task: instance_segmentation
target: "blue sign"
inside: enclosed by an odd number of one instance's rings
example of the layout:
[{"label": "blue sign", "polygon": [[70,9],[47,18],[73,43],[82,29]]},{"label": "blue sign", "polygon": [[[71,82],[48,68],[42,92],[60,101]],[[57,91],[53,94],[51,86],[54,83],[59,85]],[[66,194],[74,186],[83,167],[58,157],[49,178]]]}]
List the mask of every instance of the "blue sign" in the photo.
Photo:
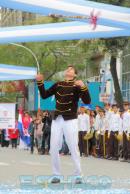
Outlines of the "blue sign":
[{"label": "blue sign", "polygon": [[89,90],[91,98],[91,105],[92,109],[95,109],[96,104],[97,105],[103,107],[103,103],[99,101],[99,97],[101,84],[100,82],[90,82],[88,85]]},{"label": "blue sign", "polygon": [[91,82],[87,84],[87,88],[88,87],[91,98],[91,104],[85,104],[81,101],[79,101],[79,106],[82,106],[88,109],[93,110],[94,110],[96,105],[101,106],[99,107],[103,107],[103,103],[99,101],[99,96],[100,92],[101,84],[100,82]]},{"label": "blue sign", "polygon": [[[51,110],[49,111],[54,110],[55,110],[56,100],[55,102],[55,97],[53,96],[50,97],[46,99],[44,99],[40,98],[40,109],[43,110]],[[35,90],[36,94],[35,105],[35,110],[39,109],[38,108],[38,89],[36,84]],[[55,82],[51,81],[45,81],[44,83],[45,85],[45,89],[49,89]]]}]

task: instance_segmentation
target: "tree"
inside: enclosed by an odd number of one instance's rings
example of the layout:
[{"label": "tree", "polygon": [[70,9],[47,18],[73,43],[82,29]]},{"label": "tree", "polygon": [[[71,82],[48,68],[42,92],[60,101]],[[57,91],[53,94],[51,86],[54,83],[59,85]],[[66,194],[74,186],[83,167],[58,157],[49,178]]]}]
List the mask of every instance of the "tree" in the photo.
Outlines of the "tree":
[{"label": "tree", "polygon": [[[117,62],[117,58],[120,51],[123,51],[128,43],[128,38],[111,38],[109,39],[103,40],[105,46],[105,50],[110,53],[111,57],[110,64],[110,69],[113,79],[115,91],[115,99],[118,105],[122,110],[123,107],[123,100],[121,91],[117,74],[117,67],[116,69]],[[114,4],[112,5],[126,6],[130,7],[130,2],[129,2],[126,0],[95,0],[98,2],[103,3]]]}]

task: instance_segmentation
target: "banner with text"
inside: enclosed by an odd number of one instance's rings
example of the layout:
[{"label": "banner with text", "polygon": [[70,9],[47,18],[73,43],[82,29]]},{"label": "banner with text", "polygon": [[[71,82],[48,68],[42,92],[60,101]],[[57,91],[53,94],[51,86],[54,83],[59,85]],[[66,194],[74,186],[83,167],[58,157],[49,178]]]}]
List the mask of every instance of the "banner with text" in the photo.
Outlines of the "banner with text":
[{"label": "banner with text", "polygon": [[0,129],[15,128],[15,103],[0,103]]}]

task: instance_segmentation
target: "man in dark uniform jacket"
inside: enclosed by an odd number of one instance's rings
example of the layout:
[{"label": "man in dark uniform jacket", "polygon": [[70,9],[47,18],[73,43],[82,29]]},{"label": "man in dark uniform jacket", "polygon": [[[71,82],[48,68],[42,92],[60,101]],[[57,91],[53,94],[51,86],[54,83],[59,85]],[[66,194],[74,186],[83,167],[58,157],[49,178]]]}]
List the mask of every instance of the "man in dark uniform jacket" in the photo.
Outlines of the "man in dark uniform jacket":
[{"label": "man in dark uniform jacket", "polygon": [[46,91],[45,89],[43,81],[43,75],[39,74],[38,74],[36,78],[41,97],[45,99],[53,95],[55,95],[56,101],[56,109],[54,114],[54,118],[52,122],[51,131],[50,154],[51,152],[52,164],[53,174],[55,175],[59,175],[61,174],[60,169],[60,164],[59,151],[62,145],[62,141],[63,135],[64,134],[66,142],[68,146],[71,153],[71,156],[74,163],[75,170],[74,174],[77,175],[81,175],[81,171],[79,154],[78,147],[78,127],[77,116],[78,102],[81,97],[82,101],[86,104],[89,104],[91,100],[90,95],[88,89],[81,80],[74,81],[77,75],[77,73],[74,67],[75,66],[70,65],[71,66],[68,66],[65,72],[65,81],[61,81],[56,83],[50,88]]}]

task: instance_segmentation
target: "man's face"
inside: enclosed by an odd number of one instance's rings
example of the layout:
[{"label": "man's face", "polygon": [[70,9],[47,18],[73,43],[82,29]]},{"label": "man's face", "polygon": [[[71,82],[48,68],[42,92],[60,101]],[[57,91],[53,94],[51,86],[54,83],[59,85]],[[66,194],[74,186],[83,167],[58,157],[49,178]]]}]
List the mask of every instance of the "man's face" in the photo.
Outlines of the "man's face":
[{"label": "man's face", "polygon": [[100,117],[103,117],[104,116],[104,112],[99,112]]},{"label": "man's face", "polygon": [[105,106],[106,111],[107,110],[111,109],[110,108],[110,107],[107,103]]},{"label": "man's face", "polygon": [[92,116],[96,116],[95,115],[94,111],[90,111],[90,115]]},{"label": "man's face", "polygon": [[85,108],[84,107],[80,107],[80,113],[83,113],[81,114],[85,113]]},{"label": "man's face", "polygon": [[65,71],[65,77],[69,77],[73,79],[75,76],[75,71],[73,67],[68,67]]},{"label": "man's face", "polygon": [[27,117],[30,115],[27,113],[26,112],[24,116]]},{"label": "man's face", "polygon": [[95,110],[96,110],[97,113],[100,109],[99,106],[96,106]]},{"label": "man's face", "polygon": [[116,106],[115,107],[114,105],[113,110],[115,114],[118,110],[118,107]]},{"label": "man's face", "polygon": [[33,116],[32,119],[34,121],[36,121],[37,117],[36,119],[36,116]]},{"label": "man's face", "polygon": [[43,112],[43,116],[46,117],[44,116],[48,116],[48,112],[44,111],[46,112]]},{"label": "man's face", "polygon": [[129,109],[129,105],[123,105],[123,107],[125,111]]}]

